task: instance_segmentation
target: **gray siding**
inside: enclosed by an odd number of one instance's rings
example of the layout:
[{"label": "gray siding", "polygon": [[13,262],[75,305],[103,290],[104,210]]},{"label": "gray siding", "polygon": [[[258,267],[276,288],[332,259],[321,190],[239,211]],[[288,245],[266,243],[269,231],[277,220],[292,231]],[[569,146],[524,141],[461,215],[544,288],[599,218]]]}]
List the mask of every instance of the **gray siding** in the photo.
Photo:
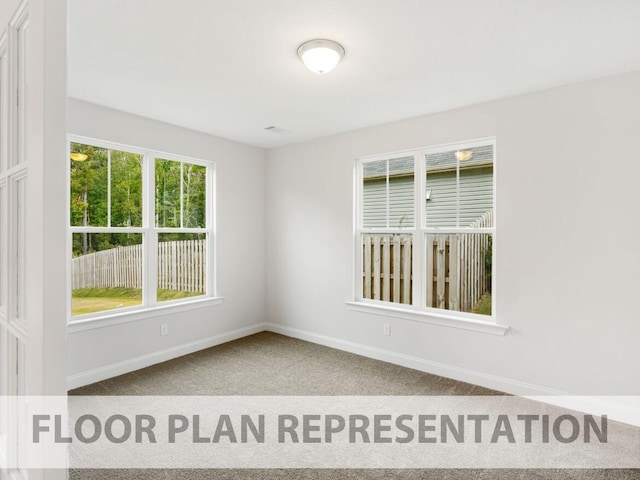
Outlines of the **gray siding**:
[{"label": "gray siding", "polygon": [[[387,185],[386,178],[365,180],[363,190],[363,227],[368,228],[393,228],[412,227],[414,220],[414,186],[413,175],[389,178],[389,194],[387,198]],[[493,169],[491,165],[481,168],[461,169],[460,174],[460,226],[465,227],[471,224],[487,211],[493,208]],[[456,170],[434,172],[427,174],[427,189],[431,190],[430,200],[426,201],[427,227],[456,227]],[[389,211],[389,222],[387,226],[387,207]]]},{"label": "gray siding", "polygon": [[[385,178],[364,181],[363,198],[363,227],[368,228],[398,228],[413,227],[414,223],[414,176],[409,176],[389,178],[389,194],[387,198],[387,183]],[[389,222],[387,226],[387,207],[389,212]]]},{"label": "gray siding", "polygon": [[[487,211],[493,208],[493,167],[479,168],[460,170],[460,195],[459,199],[460,217],[460,227],[465,227],[471,224]],[[430,200],[426,202],[427,227],[456,227],[456,171],[450,171],[437,173],[427,174],[427,189],[431,190]]]}]

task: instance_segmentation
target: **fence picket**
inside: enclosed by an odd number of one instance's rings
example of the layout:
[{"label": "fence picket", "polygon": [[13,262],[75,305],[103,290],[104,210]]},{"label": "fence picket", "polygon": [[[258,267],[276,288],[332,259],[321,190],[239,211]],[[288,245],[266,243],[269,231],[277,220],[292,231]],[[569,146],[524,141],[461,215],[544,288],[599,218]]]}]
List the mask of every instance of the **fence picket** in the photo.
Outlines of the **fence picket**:
[{"label": "fence picket", "polygon": [[448,272],[449,302],[449,310],[458,311],[459,309],[459,286],[460,286],[458,277],[459,269],[458,246],[458,237],[455,235],[449,235],[449,254],[448,261],[449,265]]},{"label": "fence picket", "polygon": [[381,254],[380,249],[381,241],[380,237],[376,236],[373,240],[374,249],[373,256],[374,257],[373,262],[374,263],[373,268],[374,275],[373,284],[373,299],[380,300],[380,284],[381,264]]},{"label": "fence picket", "polygon": [[436,277],[437,279],[436,292],[437,298],[436,307],[442,309],[446,308],[445,300],[446,278],[446,237],[442,235],[437,235],[437,251],[436,249],[437,256],[436,262],[437,268],[437,273]]},{"label": "fence picket", "polygon": [[401,237],[397,236],[393,236],[393,257],[392,261],[393,293],[393,302],[401,302],[400,295],[401,269]]},{"label": "fence picket", "polygon": [[171,253],[170,257],[171,259],[171,272],[170,283],[168,288],[174,290],[172,289],[178,290],[177,281],[177,247],[175,241],[170,241]]},{"label": "fence picket", "polygon": [[364,279],[363,286],[364,290],[363,294],[363,298],[371,298],[371,248],[372,240],[370,236],[364,236],[363,241],[364,239]]},{"label": "fence picket", "polygon": [[431,235],[426,235],[426,250],[427,256],[426,263],[427,261],[426,268],[427,269],[426,276],[426,307],[434,307],[434,302],[433,296],[434,294],[433,290],[434,278],[434,265],[433,261],[434,257],[434,237]]},{"label": "fence picket", "polygon": [[405,238],[402,253],[403,257],[403,270],[402,274],[403,280],[403,285],[401,302],[407,304],[411,304],[411,295],[412,283],[411,279],[412,273],[412,238]]},{"label": "fence picket", "polygon": [[382,254],[383,262],[382,268],[383,293],[382,301],[390,301],[390,269],[391,265],[390,252],[390,241],[389,236],[384,236],[382,240],[383,246],[383,256]]}]

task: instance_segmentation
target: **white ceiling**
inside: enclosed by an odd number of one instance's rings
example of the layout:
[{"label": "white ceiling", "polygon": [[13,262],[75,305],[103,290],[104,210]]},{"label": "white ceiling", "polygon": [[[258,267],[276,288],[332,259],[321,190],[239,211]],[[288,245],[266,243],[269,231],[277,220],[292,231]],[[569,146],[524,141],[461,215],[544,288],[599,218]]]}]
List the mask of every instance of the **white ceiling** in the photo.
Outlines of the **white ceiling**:
[{"label": "white ceiling", "polygon": [[[640,69],[640,0],[100,0],[70,0],[69,96],[265,148],[303,141],[369,126],[593,78]],[[313,38],[330,38],[344,45],[346,56],[334,72],[321,76],[308,72],[295,54],[300,43]],[[273,125],[291,131],[286,134],[269,133],[263,128]]]}]

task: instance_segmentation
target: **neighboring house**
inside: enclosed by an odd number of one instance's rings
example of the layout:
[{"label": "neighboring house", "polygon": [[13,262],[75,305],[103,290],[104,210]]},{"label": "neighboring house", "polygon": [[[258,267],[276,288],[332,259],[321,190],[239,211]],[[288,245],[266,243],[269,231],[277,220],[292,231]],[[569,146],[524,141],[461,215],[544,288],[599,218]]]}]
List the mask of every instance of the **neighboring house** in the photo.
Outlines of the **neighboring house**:
[{"label": "neighboring house", "polygon": [[[471,159],[459,161],[459,198],[456,198],[457,184],[456,186],[457,162],[453,151],[426,155],[427,166],[426,205],[427,227],[456,227],[456,207],[459,200],[459,227],[469,226],[493,206],[493,165],[492,150],[490,146],[473,148]],[[388,176],[388,197],[386,163],[375,162],[365,165],[363,172],[364,181],[363,198],[363,220],[365,228],[399,228],[412,226],[414,219],[414,209],[413,192],[414,186],[413,157],[390,160]],[[387,226],[387,197],[388,199],[388,222]]]}]

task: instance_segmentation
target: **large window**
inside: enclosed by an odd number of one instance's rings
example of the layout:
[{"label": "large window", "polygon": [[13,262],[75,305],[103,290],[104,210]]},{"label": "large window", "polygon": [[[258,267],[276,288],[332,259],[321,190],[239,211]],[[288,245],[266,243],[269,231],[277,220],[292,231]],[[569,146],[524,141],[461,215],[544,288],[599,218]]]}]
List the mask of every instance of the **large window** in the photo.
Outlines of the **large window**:
[{"label": "large window", "polygon": [[213,249],[213,165],[209,162],[75,138],[70,143],[70,196],[71,308],[73,316],[102,315],[109,311],[148,308],[172,302],[187,301],[194,297],[213,296],[214,288],[212,271]]},{"label": "large window", "polygon": [[358,191],[356,238],[357,261],[356,300],[364,303],[393,306],[424,312],[453,314],[463,318],[491,320],[493,316],[494,294],[493,284],[494,214],[494,170],[495,142],[491,139],[430,148],[413,152],[365,158],[358,160]]}]

